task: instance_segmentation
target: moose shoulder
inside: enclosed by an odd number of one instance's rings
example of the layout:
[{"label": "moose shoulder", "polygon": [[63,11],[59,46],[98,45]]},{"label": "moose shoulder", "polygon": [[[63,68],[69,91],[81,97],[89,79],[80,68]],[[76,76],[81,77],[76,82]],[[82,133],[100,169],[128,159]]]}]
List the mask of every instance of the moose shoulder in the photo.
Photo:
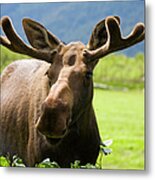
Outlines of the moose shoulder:
[{"label": "moose shoulder", "polygon": [[6,36],[0,36],[0,44],[15,52],[28,55],[34,58],[34,59],[16,61],[5,68],[1,76],[1,107],[0,130],[0,154],[4,155],[9,154],[11,157],[16,154],[23,159],[26,166],[32,166],[46,158],[50,158],[51,161],[56,161],[62,167],[68,167],[71,163],[78,159],[83,164],[90,163],[95,164],[99,151],[101,141],[94,112],[92,105],[93,91],[93,84],[92,77],[93,71],[99,59],[112,52],[129,47],[143,40],[145,34],[144,25],[140,22],[134,27],[130,35],[126,38],[122,38],[120,30],[120,19],[116,16],[110,16],[100,22],[95,26],[87,46],[80,42],[73,42],[66,45],[54,35],[47,30],[40,24],[30,19],[23,19],[23,26],[28,40],[31,46],[25,44],[21,38],[15,32],[9,17],[3,17],[0,23]]}]

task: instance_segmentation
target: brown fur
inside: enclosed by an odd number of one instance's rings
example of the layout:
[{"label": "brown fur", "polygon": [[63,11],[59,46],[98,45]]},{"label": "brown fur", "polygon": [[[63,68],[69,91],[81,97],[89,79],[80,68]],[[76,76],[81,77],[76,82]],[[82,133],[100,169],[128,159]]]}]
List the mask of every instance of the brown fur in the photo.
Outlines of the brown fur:
[{"label": "brown fur", "polygon": [[[77,78],[74,84],[75,78],[70,76],[78,76],[82,78],[86,70],[83,62],[81,62],[81,70],[79,67],[80,62],[77,62],[76,68],[69,66],[61,69],[59,77],[52,87],[50,87],[51,75],[53,70],[48,63],[36,60],[24,60],[22,61],[17,61],[8,66],[3,72],[2,76],[1,93],[1,104],[2,108],[0,126],[0,149],[3,154],[9,153],[11,155],[18,154],[23,159],[27,166],[32,166],[36,163],[46,158],[50,158],[52,161],[56,161],[63,167],[68,167],[70,162],[72,162],[77,159],[83,164],[88,162],[95,163],[99,149],[100,139],[91,102],[92,96],[92,93],[82,88],[78,90],[79,84],[83,82],[78,82]],[[64,119],[69,113],[65,111],[62,103],[65,103],[71,105],[66,109],[71,110],[71,106],[74,110],[72,112],[72,119],[65,135],[59,142],[55,144],[56,140],[48,139],[45,135],[40,133],[37,129],[37,123],[40,123],[40,126],[46,130],[48,135],[48,128],[52,122],[52,114],[54,121],[55,117],[51,112],[53,108],[59,121],[61,120],[60,124],[65,121]],[[75,94],[71,96],[68,90],[69,88],[76,89]],[[67,89],[66,88],[66,80],[71,78]],[[61,124],[60,127],[55,134],[58,135],[61,130]],[[77,98],[74,103],[74,108],[73,105],[73,96]],[[61,97],[62,102],[56,102]],[[42,113],[47,113],[47,116],[43,116]],[[88,83],[89,82],[84,82],[87,87]],[[92,83],[90,87],[92,92]],[[42,132],[44,131],[40,128],[38,128]],[[90,102],[86,102],[88,98]],[[48,77],[46,73],[48,70]],[[88,96],[88,92],[91,96]],[[81,97],[82,93],[84,97]],[[53,75],[54,77],[58,75]]]}]

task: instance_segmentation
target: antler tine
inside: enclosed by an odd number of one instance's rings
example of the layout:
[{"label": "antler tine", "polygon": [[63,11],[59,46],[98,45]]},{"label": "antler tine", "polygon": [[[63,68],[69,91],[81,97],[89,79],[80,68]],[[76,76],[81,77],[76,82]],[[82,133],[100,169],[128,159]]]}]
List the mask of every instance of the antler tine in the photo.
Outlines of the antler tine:
[{"label": "antler tine", "polygon": [[0,44],[1,44],[6,47],[12,50],[11,47],[10,41],[5,37],[4,36],[0,36]]},{"label": "antler tine", "polygon": [[87,56],[88,62],[91,61],[101,58],[108,54],[115,51],[124,49],[129,47],[143,40],[145,36],[145,28],[143,23],[139,23],[135,26],[130,34],[125,38],[122,37],[118,21],[117,20],[114,16],[111,16],[106,18],[105,23],[107,34],[107,40],[105,44],[101,47],[95,50],[91,50],[85,49],[83,53],[83,54],[86,58]]},{"label": "antler tine", "polygon": [[6,16],[2,18],[0,24],[2,26],[4,33],[5,31],[6,37],[2,36],[0,36],[0,44],[4,45],[4,46],[13,51],[16,52],[23,54],[28,55],[35,58],[44,60],[49,61],[51,60],[51,57],[55,51],[51,51],[51,53],[44,51],[38,50],[29,46],[23,42],[21,38],[19,37],[15,31],[11,22],[10,18]]}]

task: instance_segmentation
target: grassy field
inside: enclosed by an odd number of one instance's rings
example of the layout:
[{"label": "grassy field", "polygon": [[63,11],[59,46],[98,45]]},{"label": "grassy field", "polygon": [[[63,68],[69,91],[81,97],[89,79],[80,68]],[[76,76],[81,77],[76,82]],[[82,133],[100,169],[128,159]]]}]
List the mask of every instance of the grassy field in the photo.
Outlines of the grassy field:
[{"label": "grassy field", "polygon": [[111,146],[112,150],[112,154],[107,156],[102,156],[102,162],[100,162],[100,156],[97,161],[102,164],[102,169],[144,169],[144,93],[142,90],[140,91],[137,90],[124,92],[120,91],[108,91],[100,90],[96,89],[94,95],[94,105],[99,127],[100,132],[102,140],[111,139],[113,140],[113,144]]}]

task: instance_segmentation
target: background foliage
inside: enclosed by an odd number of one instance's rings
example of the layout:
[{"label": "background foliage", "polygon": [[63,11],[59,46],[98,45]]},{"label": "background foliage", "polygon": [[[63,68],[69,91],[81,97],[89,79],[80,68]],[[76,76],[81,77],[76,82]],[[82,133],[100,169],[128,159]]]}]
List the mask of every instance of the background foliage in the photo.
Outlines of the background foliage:
[{"label": "background foliage", "polygon": [[144,87],[144,55],[139,53],[140,54],[135,55],[135,57],[127,57],[126,55],[120,54],[121,55],[116,54],[110,55],[100,60],[94,72],[94,80],[96,83],[100,83],[105,84],[109,86],[109,88],[115,87],[115,89],[139,89],[143,89]]},{"label": "background foliage", "polygon": [[[107,56],[100,60],[94,72],[94,82],[98,84],[102,84],[101,88],[102,87],[106,89],[114,89],[118,90],[123,89],[143,89],[144,87],[144,55],[139,53],[134,57],[127,57],[126,55],[120,54],[114,54]],[[13,61],[20,59],[29,58],[29,57],[15,53],[12,52],[3,47],[1,47],[1,58],[0,71],[2,71],[7,65]]]}]

